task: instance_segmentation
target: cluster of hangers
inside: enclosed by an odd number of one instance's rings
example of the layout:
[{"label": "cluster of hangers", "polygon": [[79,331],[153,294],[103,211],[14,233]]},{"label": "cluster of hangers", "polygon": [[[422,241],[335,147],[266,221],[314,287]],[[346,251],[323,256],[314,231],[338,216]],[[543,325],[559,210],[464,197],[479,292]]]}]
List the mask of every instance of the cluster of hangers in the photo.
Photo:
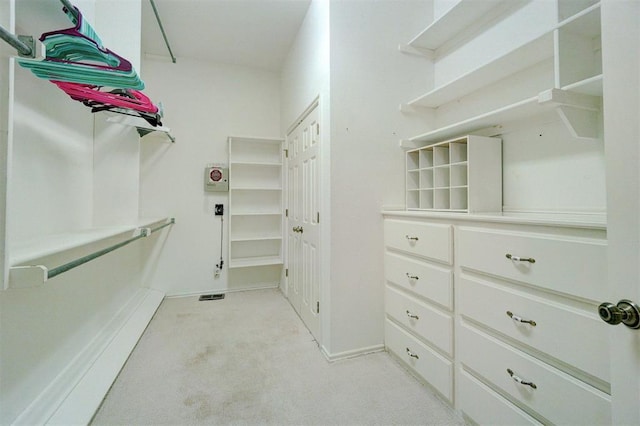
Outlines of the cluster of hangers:
[{"label": "cluster of hangers", "polygon": [[45,47],[45,58],[41,60],[26,58],[17,58],[20,65],[31,70],[37,77],[49,80],[74,99],[91,108],[91,112],[108,111],[141,117],[154,126],[161,125],[162,111],[147,98],[140,90],[144,89],[144,83],[139,77],[129,61],[105,47],[93,28],[85,21],[79,9],[74,6],[72,10],[64,6],[63,10],[75,27],[43,33],[39,39]]}]

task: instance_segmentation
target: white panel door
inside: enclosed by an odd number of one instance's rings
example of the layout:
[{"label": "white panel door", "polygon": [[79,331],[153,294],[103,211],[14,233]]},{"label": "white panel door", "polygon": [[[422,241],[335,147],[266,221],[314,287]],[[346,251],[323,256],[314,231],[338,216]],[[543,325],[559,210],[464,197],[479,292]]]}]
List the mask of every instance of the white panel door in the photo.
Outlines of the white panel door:
[{"label": "white panel door", "polygon": [[318,109],[316,106],[288,136],[288,172],[289,186],[288,201],[289,211],[287,232],[289,244],[288,254],[289,282],[289,299],[311,333],[317,338],[319,326],[319,173],[319,159],[320,125],[318,119]]}]

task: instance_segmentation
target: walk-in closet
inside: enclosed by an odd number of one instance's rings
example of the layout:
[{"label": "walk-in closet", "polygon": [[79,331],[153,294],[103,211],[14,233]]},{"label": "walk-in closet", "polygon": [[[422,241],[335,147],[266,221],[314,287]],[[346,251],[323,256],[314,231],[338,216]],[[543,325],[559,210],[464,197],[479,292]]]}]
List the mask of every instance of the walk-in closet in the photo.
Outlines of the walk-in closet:
[{"label": "walk-in closet", "polygon": [[640,424],[640,123],[640,1],[629,0],[0,0],[0,425],[77,424]]}]

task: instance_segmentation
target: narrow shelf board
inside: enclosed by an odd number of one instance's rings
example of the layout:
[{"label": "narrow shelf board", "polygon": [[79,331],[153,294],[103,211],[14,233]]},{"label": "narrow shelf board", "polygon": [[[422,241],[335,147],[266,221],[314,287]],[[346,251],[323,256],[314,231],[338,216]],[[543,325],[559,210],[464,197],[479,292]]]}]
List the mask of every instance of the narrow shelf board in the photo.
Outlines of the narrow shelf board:
[{"label": "narrow shelf board", "polygon": [[283,214],[282,212],[270,211],[263,211],[265,212],[257,211],[241,211],[234,213],[232,211],[231,216],[235,217],[242,216],[282,216]]},{"label": "narrow shelf board", "polygon": [[481,88],[501,80],[518,72],[526,69],[545,60],[552,59],[554,54],[554,37],[552,31],[518,47],[498,58],[488,62],[452,81],[434,89],[427,93],[409,102],[408,105],[414,106],[434,108],[460,98]]},{"label": "narrow shelf board", "polygon": [[604,75],[600,74],[562,87],[562,90],[595,96],[603,96],[603,76]]},{"label": "narrow shelf board", "polygon": [[27,240],[14,243],[10,245],[9,257],[11,266],[17,266],[61,252],[104,240],[123,234],[133,234],[137,229],[149,227],[152,225],[169,220],[169,218],[155,218],[151,219],[140,219],[136,224],[87,229],[74,232],[55,234],[32,238]]},{"label": "narrow shelf board", "polygon": [[257,211],[244,212],[240,211],[242,212],[231,212],[230,215],[234,217],[245,216],[281,216],[284,214],[281,212],[255,212]]},{"label": "narrow shelf board", "polygon": [[283,163],[279,162],[272,162],[250,161],[239,161],[235,160],[230,162],[231,167],[232,166],[237,165],[243,166],[241,165],[254,166],[275,167],[281,167]]},{"label": "narrow shelf board", "polygon": [[[475,221],[497,223],[508,223],[524,225],[557,226],[576,228],[586,228],[600,230],[606,230],[606,213],[596,214],[582,214],[556,212],[543,214],[532,212],[530,213],[526,212],[516,213],[501,212],[497,213],[469,213],[455,216],[454,220]],[[451,220],[452,216],[446,212],[442,211],[427,210],[415,208],[409,208],[406,210],[386,210],[382,212],[383,216],[388,217],[404,217],[427,218]]]},{"label": "narrow shelf board", "polygon": [[282,187],[271,187],[249,186],[239,186],[233,187],[233,186],[229,188],[231,189],[229,190],[247,191],[282,191]]},{"label": "narrow shelf board", "polygon": [[246,242],[267,241],[280,241],[283,239],[282,236],[266,236],[262,237],[249,237],[231,238],[231,243],[238,242]]},{"label": "narrow shelf board", "polygon": [[469,0],[461,0],[445,14],[429,26],[408,43],[411,47],[434,50],[441,46],[446,42],[451,39],[467,27],[475,22],[490,10],[508,2],[508,0],[485,0],[481,1]]},{"label": "narrow shelf board", "polygon": [[229,264],[229,268],[242,268],[258,266],[283,265],[283,259],[280,257],[257,257],[253,258],[245,258],[231,259]]},{"label": "narrow shelf board", "polygon": [[573,91],[566,91],[559,89],[551,89],[541,92],[537,95],[491,111],[437,129],[400,142],[402,148],[418,148],[430,143],[436,142],[462,134],[470,134],[481,131],[486,136],[493,136],[498,135],[505,124],[534,116],[559,106],[566,106],[589,112],[598,111],[601,100],[596,96],[592,96]]},{"label": "narrow shelf board", "polygon": [[123,115],[119,115],[115,116],[111,116],[107,118],[107,121],[111,123],[120,124],[126,126],[134,127],[151,131],[155,131],[165,133],[170,133],[170,128],[163,126],[158,126],[154,127],[143,119],[138,117],[129,116]]}]

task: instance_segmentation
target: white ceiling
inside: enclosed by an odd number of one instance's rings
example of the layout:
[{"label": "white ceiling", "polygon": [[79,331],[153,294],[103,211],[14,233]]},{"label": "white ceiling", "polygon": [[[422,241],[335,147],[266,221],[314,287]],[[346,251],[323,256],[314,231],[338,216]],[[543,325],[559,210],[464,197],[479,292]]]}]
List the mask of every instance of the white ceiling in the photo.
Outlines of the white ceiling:
[{"label": "white ceiling", "polygon": [[[310,4],[310,0],[154,0],[173,53],[178,62],[182,58],[197,58],[205,60],[257,67],[275,71],[279,70],[296,36]],[[149,0],[143,0],[142,17],[142,53],[170,57]]]}]

